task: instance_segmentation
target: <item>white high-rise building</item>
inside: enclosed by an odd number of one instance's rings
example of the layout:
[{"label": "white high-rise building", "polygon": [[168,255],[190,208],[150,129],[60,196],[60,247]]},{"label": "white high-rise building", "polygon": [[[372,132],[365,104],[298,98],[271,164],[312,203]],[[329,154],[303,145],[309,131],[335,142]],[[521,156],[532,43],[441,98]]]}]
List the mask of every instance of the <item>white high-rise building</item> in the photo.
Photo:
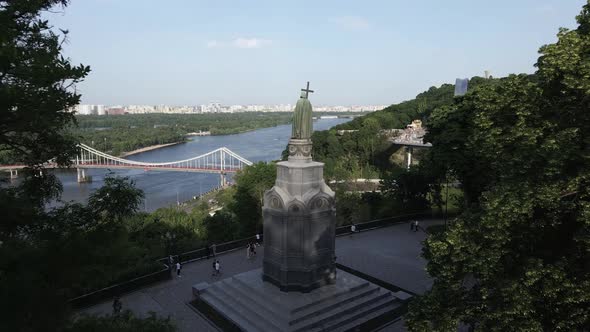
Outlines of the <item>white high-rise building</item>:
[{"label": "white high-rise building", "polygon": [[105,106],[103,105],[96,105],[95,107],[96,113],[94,113],[100,115],[104,115],[106,114],[105,110]]},{"label": "white high-rise building", "polygon": [[81,104],[76,106],[76,113],[82,115],[88,115],[92,114],[92,105]]}]

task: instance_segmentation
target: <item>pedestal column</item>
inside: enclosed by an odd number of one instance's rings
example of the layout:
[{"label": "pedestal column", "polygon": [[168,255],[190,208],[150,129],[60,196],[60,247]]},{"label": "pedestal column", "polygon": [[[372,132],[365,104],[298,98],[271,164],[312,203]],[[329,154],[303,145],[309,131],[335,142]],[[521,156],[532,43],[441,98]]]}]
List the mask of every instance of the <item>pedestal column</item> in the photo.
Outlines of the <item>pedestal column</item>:
[{"label": "pedestal column", "polygon": [[289,145],[289,161],[277,163],[277,178],[274,187],[265,193],[263,209],[265,245],[265,255],[263,261],[263,279],[278,286],[282,291],[297,291],[306,292],[326,284],[333,283],[336,279],[336,271],[334,267],[335,229],[335,210],[334,193],[325,183],[323,177],[323,163],[315,162],[311,160],[311,140],[292,140]]}]

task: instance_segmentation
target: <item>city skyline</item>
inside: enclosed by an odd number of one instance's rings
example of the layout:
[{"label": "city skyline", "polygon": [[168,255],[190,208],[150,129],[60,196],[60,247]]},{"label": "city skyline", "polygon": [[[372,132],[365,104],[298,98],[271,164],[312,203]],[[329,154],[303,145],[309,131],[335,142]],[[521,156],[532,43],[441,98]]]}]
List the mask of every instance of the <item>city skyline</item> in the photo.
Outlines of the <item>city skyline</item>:
[{"label": "city skyline", "polygon": [[516,73],[533,73],[539,46],[555,41],[559,27],[572,28],[583,1],[529,0],[515,2],[504,0],[486,4],[463,0],[405,4],[383,1],[364,3],[341,1],[282,3],[263,1],[244,3],[212,3],[201,1],[175,1],[164,6],[154,1],[87,0],[71,2],[66,11],[45,15],[56,28],[70,30],[64,52],[73,62],[88,65],[93,69],[86,81],[77,86],[84,104],[129,105],[138,104],[197,105],[207,101],[221,100],[226,104],[294,104],[307,80],[317,93],[311,96],[312,103],[320,105],[387,105],[409,99],[432,86],[454,82],[456,78],[483,76],[486,69],[495,77]]},{"label": "city skyline", "polygon": [[[196,105],[115,105],[91,104],[82,104],[76,105],[73,109],[77,115],[110,115],[133,114],[162,113],[191,114],[224,113],[263,112],[293,112],[294,105],[290,104],[242,105],[238,104],[230,105],[215,103]],[[331,106],[321,105],[314,108],[316,112],[353,112],[357,113],[378,111],[389,105],[339,105]]]}]

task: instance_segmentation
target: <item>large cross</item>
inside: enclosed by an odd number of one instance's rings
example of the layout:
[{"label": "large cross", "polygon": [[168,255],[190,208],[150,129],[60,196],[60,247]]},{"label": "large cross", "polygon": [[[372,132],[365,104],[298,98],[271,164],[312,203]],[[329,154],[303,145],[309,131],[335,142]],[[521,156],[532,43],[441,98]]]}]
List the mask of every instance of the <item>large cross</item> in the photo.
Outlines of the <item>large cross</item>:
[{"label": "large cross", "polygon": [[305,89],[301,89],[301,91],[305,92],[305,97],[307,100],[308,96],[308,95],[311,91],[312,94],[314,91],[309,89],[309,86],[310,84],[308,80],[307,84],[307,88]]}]

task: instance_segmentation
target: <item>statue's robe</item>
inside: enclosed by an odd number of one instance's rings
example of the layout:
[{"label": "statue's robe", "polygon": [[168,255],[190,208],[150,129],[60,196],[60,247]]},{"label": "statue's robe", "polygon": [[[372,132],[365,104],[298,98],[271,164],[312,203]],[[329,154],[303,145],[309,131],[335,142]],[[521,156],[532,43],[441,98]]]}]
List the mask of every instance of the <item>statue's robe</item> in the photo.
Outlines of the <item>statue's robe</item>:
[{"label": "statue's robe", "polygon": [[312,117],[312,106],[308,99],[302,96],[298,101],[296,105],[293,118],[292,131],[292,138],[297,139],[310,139],[313,130]]}]

